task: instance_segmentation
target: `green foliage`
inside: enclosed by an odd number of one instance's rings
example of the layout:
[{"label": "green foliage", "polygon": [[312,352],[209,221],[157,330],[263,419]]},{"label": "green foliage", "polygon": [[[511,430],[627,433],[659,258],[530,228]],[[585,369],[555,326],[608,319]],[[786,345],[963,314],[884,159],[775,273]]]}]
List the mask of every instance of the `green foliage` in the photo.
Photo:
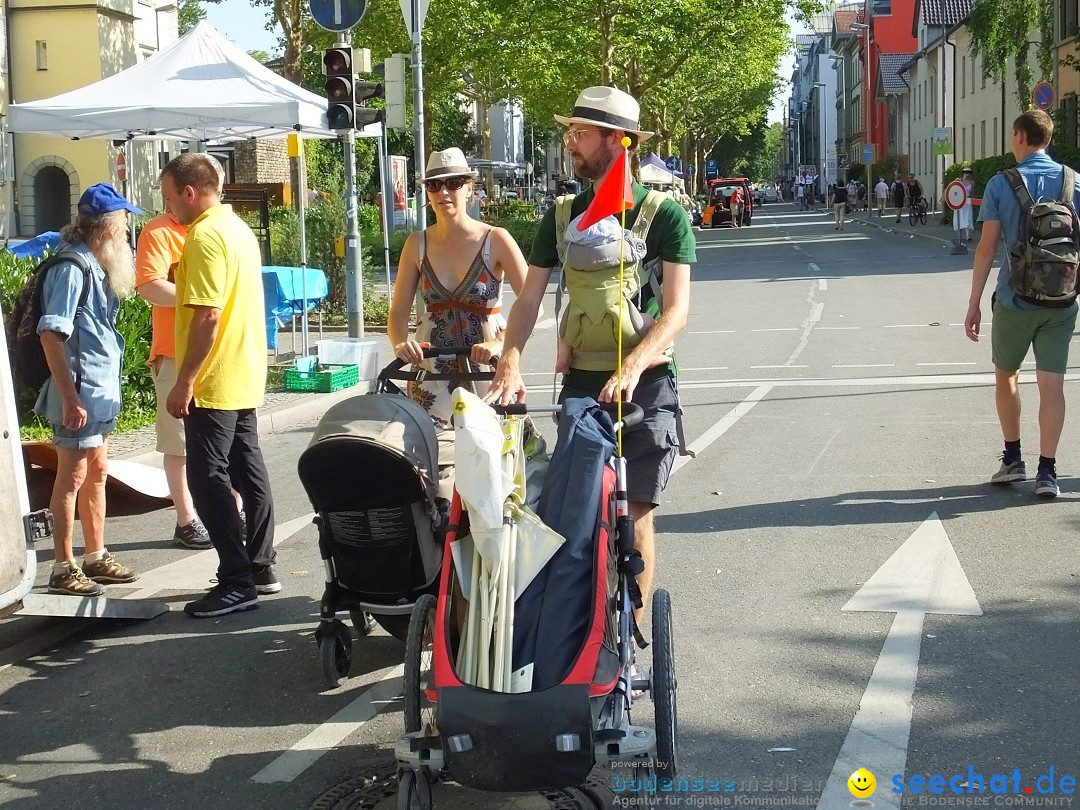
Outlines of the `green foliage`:
[{"label": "green foliage", "polygon": [[363,292],[363,310],[365,326],[387,326],[389,313],[389,301],[387,296],[382,295],[376,296],[371,290],[369,286],[365,286]]},{"label": "green foliage", "polygon": [[205,19],[206,15],[205,9],[202,7],[203,3],[220,3],[222,0],[180,0],[177,10],[178,14],[178,32],[181,36],[186,33],[200,21]]},{"label": "green foliage", "polygon": [[[152,423],[155,415],[155,393],[147,362],[152,330],[151,307],[136,296],[121,302],[116,326],[125,342],[121,389],[123,408],[118,419],[118,429],[128,429]],[[10,310],[15,298],[37,265],[36,260],[15,257],[6,251],[0,251],[0,306],[6,315]],[[26,388],[16,381],[16,409],[20,424],[28,429],[26,438],[47,436],[48,432],[41,420],[31,412],[38,390]]]},{"label": "green foliage", "polygon": [[[1030,47],[1034,45],[1041,80],[1052,79],[1055,60],[1054,14],[1056,4],[1047,0],[974,0],[968,23],[972,38],[972,54],[982,59],[985,72],[999,82],[1010,72],[1009,61],[1012,60],[1012,72],[1017,83],[1016,96],[1020,110],[1030,107],[1031,92],[1035,77],[1029,62]],[[1032,36],[1039,37],[1038,42],[1032,40]]]},{"label": "green foliage", "polygon": [[529,218],[509,218],[488,220],[491,225],[506,229],[515,240],[527,260],[531,252],[534,239],[539,226],[539,220],[534,217]]}]

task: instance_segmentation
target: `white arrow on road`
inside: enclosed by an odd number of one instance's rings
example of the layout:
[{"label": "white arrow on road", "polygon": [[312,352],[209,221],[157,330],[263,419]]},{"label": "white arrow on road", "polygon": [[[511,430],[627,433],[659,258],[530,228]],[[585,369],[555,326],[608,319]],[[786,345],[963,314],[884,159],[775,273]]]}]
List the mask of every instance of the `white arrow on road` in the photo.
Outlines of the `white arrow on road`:
[{"label": "white arrow on road", "polygon": [[983,613],[938,516],[935,511],[843,607],[844,611],[892,612],[896,615],[862,699],[824,789],[819,807],[837,810],[850,807],[853,797],[846,786],[850,774],[864,767],[877,777],[877,796],[889,795],[892,776],[904,773],[911,725],[913,696],[919,661],[924,618],[927,613],[978,616]]}]

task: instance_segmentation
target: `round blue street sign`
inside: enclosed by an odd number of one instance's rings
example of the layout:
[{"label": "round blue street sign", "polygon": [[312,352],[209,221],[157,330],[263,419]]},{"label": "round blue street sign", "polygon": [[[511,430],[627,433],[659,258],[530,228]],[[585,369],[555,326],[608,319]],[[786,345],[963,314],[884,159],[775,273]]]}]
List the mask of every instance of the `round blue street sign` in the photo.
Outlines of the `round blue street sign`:
[{"label": "round blue street sign", "polygon": [[665,164],[669,171],[678,171],[680,162],[678,157],[674,156],[670,156],[666,159]]},{"label": "round blue street sign", "polygon": [[695,174],[696,169],[694,164],[687,164],[685,169],[685,173],[691,176]]},{"label": "round blue street sign", "polygon": [[367,0],[307,0],[313,20],[321,27],[332,32],[341,32],[349,30],[359,23],[366,11]]},{"label": "round blue street sign", "polygon": [[1041,82],[1036,87],[1034,93],[1034,99],[1036,106],[1043,110],[1049,109],[1053,104],[1055,100],[1055,91],[1052,85],[1047,82]]}]

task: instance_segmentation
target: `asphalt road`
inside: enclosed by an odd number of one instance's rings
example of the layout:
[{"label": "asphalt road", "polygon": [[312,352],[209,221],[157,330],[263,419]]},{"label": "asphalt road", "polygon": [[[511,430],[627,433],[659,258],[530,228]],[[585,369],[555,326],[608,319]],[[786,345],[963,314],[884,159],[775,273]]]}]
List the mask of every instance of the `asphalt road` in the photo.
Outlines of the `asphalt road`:
[{"label": "asphalt road", "polygon": [[[750,228],[701,232],[693,278],[690,326],[678,345],[687,434],[698,457],[680,461],[657,518],[660,555],[658,580],[674,600],[683,776],[717,781],[669,797],[668,805],[709,806],[817,801],[834,771],[844,778],[860,765],[877,770],[876,805],[890,804],[893,775],[944,775],[984,775],[989,806],[1032,798],[1072,800],[1060,778],[1080,772],[1080,707],[1075,688],[1080,642],[1075,418],[1070,417],[1059,454],[1063,493],[1055,502],[1035,501],[1030,483],[997,489],[986,484],[1000,452],[987,340],[973,345],[962,336],[972,256],[954,257],[937,244],[852,224],[839,234],[824,215],[767,205]],[[169,546],[174,513],[164,510],[109,518],[108,545],[145,573],[138,587],[170,604],[172,612],[145,623],[89,622],[73,637],[68,623],[16,617],[8,622],[37,622],[25,647],[0,649],[0,805],[16,807],[187,808],[307,808],[330,788],[390,762],[389,749],[402,732],[399,708],[401,644],[382,633],[355,643],[353,676],[337,691],[323,692],[314,640],[322,570],[295,461],[310,437],[311,424],[264,441],[282,536],[278,566],[285,590],[249,613],[196,622],[178,611],[213,575],[215,558]],[[555,337],[547,319],[526,352],[534,396],[542,398]],[[1038,456],[1034,372],[1025,374],[1023,437],[1030,470]],[[510,807],[507,799],[458,795],[453,806]],[[992,775],[1008,774],[1009,796],[990,796]],[[1053,768],[1054,793],[1043,795],[1036,779]],[[852,796],[833,790],[824,804],[847,807]]]}]

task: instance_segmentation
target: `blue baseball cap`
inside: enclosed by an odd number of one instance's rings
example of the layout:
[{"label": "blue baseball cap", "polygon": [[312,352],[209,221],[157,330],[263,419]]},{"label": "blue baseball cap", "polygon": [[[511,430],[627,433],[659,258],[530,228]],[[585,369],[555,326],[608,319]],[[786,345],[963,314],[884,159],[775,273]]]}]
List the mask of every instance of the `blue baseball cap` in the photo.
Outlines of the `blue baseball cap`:
[{"label": "blue baseball cap", "polygon": [[111,184],[101,183],[88,187],[82,195],[78,204],[78,212],[82,215],[99,215],[121,210],[125,210],[137,215],[143,212],[117,192]]}]

